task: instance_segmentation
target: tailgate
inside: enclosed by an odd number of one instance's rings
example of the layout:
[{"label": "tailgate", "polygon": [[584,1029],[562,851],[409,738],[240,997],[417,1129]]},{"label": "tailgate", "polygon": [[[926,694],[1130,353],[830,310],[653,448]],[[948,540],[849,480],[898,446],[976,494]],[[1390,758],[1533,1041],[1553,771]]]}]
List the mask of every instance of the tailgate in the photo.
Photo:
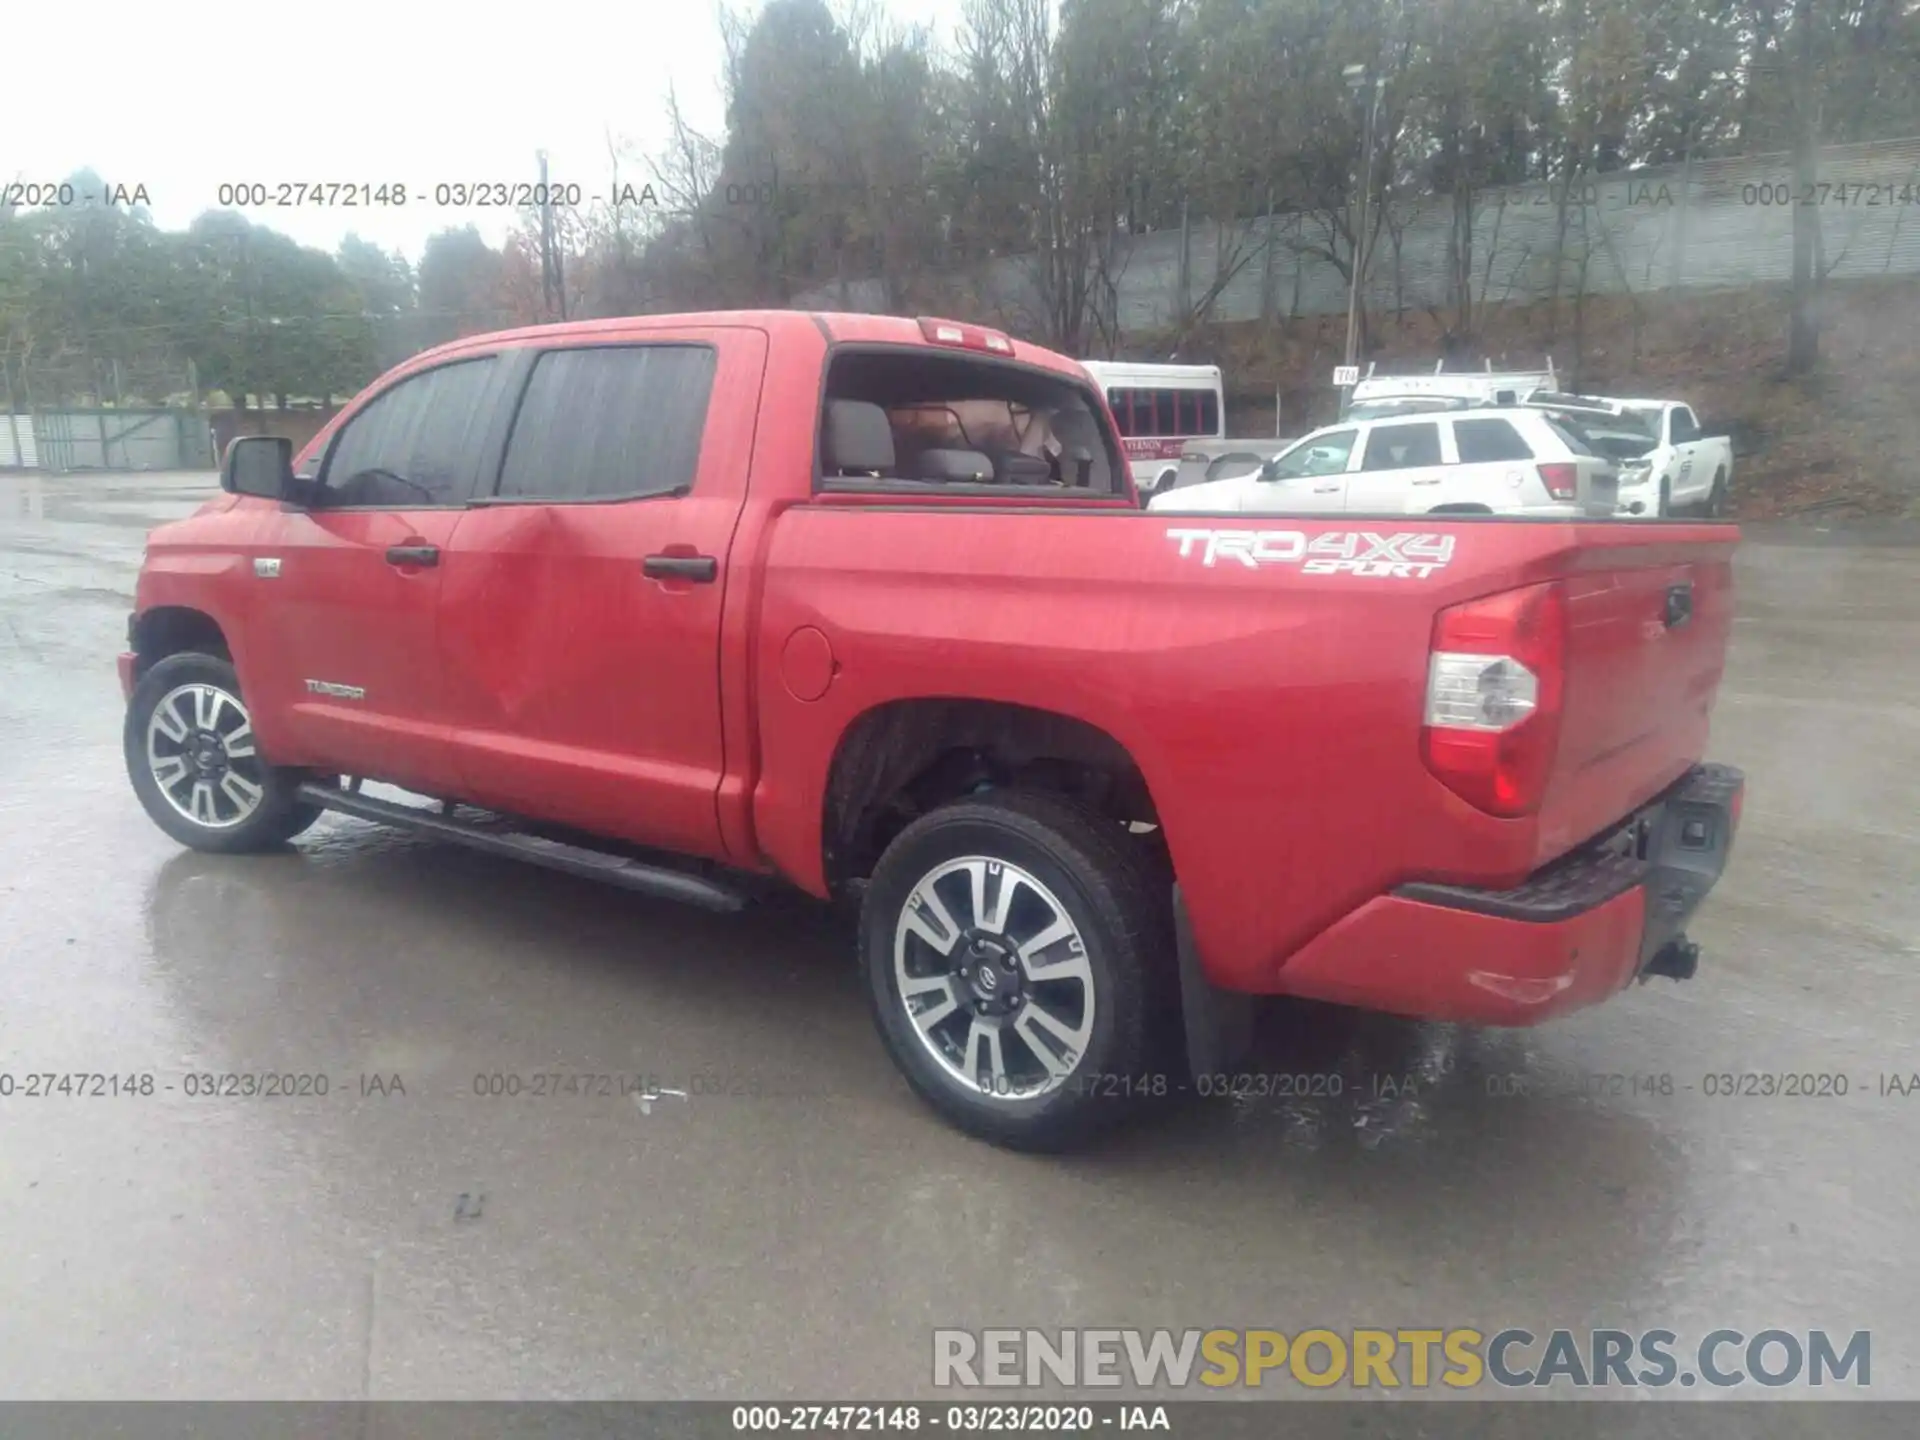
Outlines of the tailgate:
[{"label": "tailgate", "polygon": [[1567,631],[1563,712],[1558,751],[1541,810],[1540,858],[1549,858],[1601,831],[1670,785],[1706,753],[1711,708],[1722,675],[1732,620],[1731,554],[1725,543],[1612,544],[1614,526],[1584,536],[1579,562],[1565,580]]}]

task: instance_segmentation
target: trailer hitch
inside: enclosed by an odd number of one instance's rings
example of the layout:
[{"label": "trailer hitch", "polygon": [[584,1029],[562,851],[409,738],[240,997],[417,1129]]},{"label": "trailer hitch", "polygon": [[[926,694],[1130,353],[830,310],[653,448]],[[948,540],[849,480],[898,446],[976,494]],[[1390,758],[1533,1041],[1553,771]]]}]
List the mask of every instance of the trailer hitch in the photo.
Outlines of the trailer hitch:
[{"label": "trailer hitch", "polygon": [[1697,971],[1700,949],[1698,944],[1679,936],[1666,943],[1643,966],[1638,979],[1643,983],[1655,976],[1662,976],[1679,981],[1691,980]]}]

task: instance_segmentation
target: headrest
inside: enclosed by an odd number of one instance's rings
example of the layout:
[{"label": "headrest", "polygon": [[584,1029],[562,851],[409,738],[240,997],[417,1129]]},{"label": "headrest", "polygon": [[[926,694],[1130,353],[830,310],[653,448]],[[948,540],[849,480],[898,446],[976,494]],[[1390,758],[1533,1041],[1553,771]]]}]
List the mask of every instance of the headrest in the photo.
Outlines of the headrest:
[{"label": "headrest", "polygon": [[831,400],[826,408],[823,442],[824,469],[829,476],[892,471],[897,461],[892,430],[885,410],[872,403],[847,400]]},{"label": "headrest", "polygon": [[993,463],[986,454],[975,451],[955,449],[929,449],[921,454],[917,466],[919,474],[916,478],[959,483],[991,483],[995,477]]}]

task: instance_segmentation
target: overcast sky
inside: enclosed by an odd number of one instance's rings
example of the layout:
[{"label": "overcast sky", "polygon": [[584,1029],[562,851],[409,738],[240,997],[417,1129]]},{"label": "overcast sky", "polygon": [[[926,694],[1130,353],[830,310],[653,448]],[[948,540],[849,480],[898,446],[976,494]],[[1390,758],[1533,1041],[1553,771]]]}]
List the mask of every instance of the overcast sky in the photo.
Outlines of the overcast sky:
[{"label": "overcast sky", "polygon": [[[317,7],[277,3],[207,11],[123,0],[17,4],[5,24],[5,116],[0,134],[0,182],[57,182],[85,165],[114,185],[145,185],[156,224],[178,230],[217,202],[222,183],[400,183],[410,192],[404,208],[246,208],[242,212],[307,244],[331,250],[350,231],[416,258],[430,233],[471,220],[492,241],[512,224],[512,211],[439,208],[430,202],[436,183],[530,182],[537,178],[535,151],[548,150],[550,178],[604,197],[612,182],[607,130],[636,154],[659,148],[670,84],[693,123],[718,138],[723,118],[719,89],[722,55],[716,0],[550,0],[536,5],[458,6],[391,0],[333,0]],[[931,23],[942,38],[950,33],[958,0],[880,0],[884,11],[902,24]],[[630,161],[621,176],[637,183],[646,177]]]}]

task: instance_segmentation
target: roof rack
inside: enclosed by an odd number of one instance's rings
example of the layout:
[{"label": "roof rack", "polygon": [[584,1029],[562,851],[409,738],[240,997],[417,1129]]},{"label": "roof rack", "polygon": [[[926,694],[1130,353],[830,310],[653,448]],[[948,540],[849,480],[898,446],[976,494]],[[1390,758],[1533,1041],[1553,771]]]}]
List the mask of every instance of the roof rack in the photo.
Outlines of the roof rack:
[{"label": "roof rack", "polygon": [[[1471,369],[1447,371],[1445,358],[1435,362],[1431,375],[1436,376],[1450,375],[1463,376],[1468,375],[1531,377],[1544,373],[1549,379],[1549,389],[1557,382],[1557,373],[1552,355],[1546,355],[1544,359],[1544,367],[1540,370],[1512,371],[1495,372],[1491,358],[1484,360],[1482,369],[1476,370]],[[1378,361],[1369,361],[1361,379],[1389,379],[1397,377],[1378,374]]]}]

